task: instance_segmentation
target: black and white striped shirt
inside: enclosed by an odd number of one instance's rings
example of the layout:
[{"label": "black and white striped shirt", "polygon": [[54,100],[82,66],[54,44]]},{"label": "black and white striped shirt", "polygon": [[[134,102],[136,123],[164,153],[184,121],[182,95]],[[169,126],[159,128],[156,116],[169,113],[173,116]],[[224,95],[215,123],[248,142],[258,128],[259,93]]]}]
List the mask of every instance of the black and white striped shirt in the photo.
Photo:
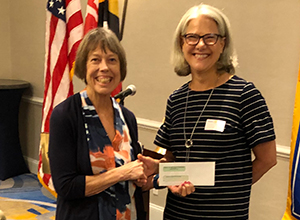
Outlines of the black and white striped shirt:
[{"label": "black and white striped shirt", "polygon": [[[261,143],[267,142],[275,139],[275,136],[272,119],[264,99],[261,94],[250,81],[248,82],[236,76],[234,76],[224,84],[214,89],[211,97],[203,113],[192,137],[193,145],[190,149],[189,162],[211,161],[215,161],[216,165],[215,170],[215,186],[196,187],[196,191],[186,197],[179,197],[173,194],[169,190],[164,214],[164,219],[198,219],[239,219],[243,220],[248,219],[249,200],[250,196],[252,177],[251,148]],[[190,136],[197,120],[212,90],[202,91],[197,91],[189,90],[187,82],[182,87],[175,91],[169,97],[166,110],[165,121],[158,132],[154,143],[159,146],[171,151],[176,158],[175,162],[184,162],[186,158],[186,151],[185,142]],[[221,120],[226,122],[224,132],[219,131],[204,130],[206,119]],[[184,126],[185,127],[186,139],[184,136]],[[187,94],[189,94],[187,103]]]}]

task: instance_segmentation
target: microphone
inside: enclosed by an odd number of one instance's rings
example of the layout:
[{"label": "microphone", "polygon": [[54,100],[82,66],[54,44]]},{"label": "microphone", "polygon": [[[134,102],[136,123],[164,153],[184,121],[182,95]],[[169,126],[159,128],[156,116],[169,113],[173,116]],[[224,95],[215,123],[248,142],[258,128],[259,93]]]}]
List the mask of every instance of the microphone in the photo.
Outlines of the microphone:
[{"label": "microphone", "polygon": [[116,99],[120,99],[121,100],[126,99],[124,98],[130,95],[132,96],[135,95],[136,91],[136,87],[134,85],[130,85],[123,91],[122,91],[113,97]]}]

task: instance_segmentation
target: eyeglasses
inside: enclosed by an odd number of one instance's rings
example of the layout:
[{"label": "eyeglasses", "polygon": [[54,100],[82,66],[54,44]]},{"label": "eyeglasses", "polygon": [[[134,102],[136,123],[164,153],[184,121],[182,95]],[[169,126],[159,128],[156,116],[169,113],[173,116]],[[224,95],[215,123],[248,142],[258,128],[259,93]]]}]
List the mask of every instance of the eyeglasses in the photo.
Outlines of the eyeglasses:
[{"label": "eyeglasses", "polygon": [[201,36],[197,34],[187,34],[183,35],[184,38],[186,43],[191,46],[194,46],[198,44],[201,38],[202,38],[205,45],[210,46],[215,45],[220,37],[222,37],[221,35],[212,33],[209,33]]}]

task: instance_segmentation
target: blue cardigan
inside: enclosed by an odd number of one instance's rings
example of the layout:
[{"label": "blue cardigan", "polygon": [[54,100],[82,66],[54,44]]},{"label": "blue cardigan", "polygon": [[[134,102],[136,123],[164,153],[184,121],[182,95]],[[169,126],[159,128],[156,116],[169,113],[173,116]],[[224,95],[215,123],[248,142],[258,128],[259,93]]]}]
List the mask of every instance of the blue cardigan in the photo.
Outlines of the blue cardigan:
[{"label": "blue cardigan", "polygon": [[[97,195],[89,197],[85,197],[85,175],[93,175],[90,163],[89,150],[86,139],[80,94],[76,93],[55,107],[51,115],[50,122],[49,156],[51,173],[55,189],[58,195],[57,200],[56,220],[65,220],[69,219],[76,220],[99,220]],[[138,140],[138,133],[136,119],[133,113],[121,105],[123,114],[127,123],[132,141],[132,145],[134,149],[135,156],[142,151]],[[135,194],[135,199],[137,211],[137,220],[145,219],[145,215],[141,188],[137,187]]]}]

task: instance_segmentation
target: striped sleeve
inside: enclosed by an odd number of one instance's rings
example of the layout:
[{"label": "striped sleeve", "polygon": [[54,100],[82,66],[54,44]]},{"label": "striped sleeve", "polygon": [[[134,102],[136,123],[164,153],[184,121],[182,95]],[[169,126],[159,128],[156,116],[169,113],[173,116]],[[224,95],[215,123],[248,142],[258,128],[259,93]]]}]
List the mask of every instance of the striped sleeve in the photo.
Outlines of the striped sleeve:
[{"label": "striped sleeve", "polygon": [[264,98],[254,85],[254,84],[249,82],[245,86],[242,93],[241,98],[241,117],[243,129],[244,130],[248,145],[252,148],[261,143],[271,141],[275,139],[275,135],[274,131],[273,122]]},{"label": "striped sleeve", "polygon": [[168,149],[170,145],[170,135],[171,121],[170,117],[171,107],[171,96],[170,96],[167,102],[166,112],[165,115],[164,122],[161,126],[157,133],[156,137],[154,141],[154,144],[160,147]]}]

